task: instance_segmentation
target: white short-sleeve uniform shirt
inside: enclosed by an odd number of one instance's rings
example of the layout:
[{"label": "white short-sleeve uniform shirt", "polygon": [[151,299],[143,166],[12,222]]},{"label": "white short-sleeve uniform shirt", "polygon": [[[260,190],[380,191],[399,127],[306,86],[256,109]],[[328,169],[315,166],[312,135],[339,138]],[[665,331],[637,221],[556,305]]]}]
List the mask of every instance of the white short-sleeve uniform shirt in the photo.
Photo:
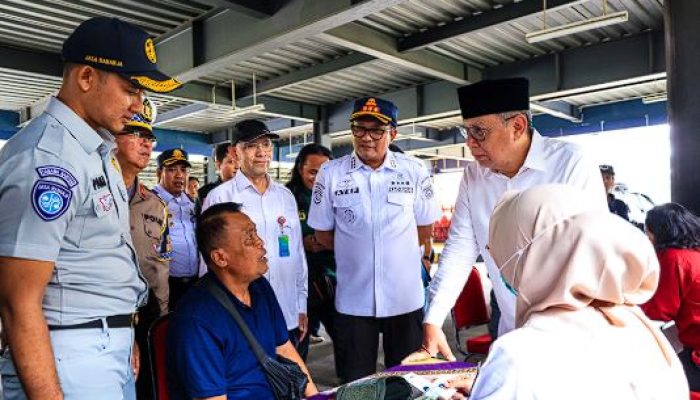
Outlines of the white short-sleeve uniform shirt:
[{"label": "white short-sleeve uniform shirt", "polygon": [[424,305],[424,297],[421,276],[421,255],[418,242],[417,226],[431,225],[439,216],[439,209],[433,191],[432,179],[427,169],[419,159],[389,151],[382,165],[373,169],[364,164],[354,153],[325,163],[317,177],[313,192],[308,221],[309,226],[319,231],[334,231],[334,241],[337,269],[336,309],[341,313],[355,316],[388,317],[415,311]]}]

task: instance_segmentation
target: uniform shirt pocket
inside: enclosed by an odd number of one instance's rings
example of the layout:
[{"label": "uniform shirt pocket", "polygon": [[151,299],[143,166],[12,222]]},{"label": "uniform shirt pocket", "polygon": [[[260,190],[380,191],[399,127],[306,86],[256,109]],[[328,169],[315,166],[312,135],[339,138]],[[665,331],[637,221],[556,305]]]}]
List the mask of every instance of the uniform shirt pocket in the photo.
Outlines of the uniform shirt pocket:
[{"label": "uniform shirt pocket", "polygon": [[388,203],[393,205],[398,206],[405,208],[413,208],[414,203],[415,199],[413,193],[389,192],[387,198]]},{"label": "uniform shirt pocket", "polygon": [[78,247],[87,248],[116,248],[121,244],[123,231],[121,233],[115,202],[111,192],[107,191],[101,191],[91,195],[91,197],[78,211],[66,237],[69,241]]},{"label": "uniform shirt pocket", "polygon": [[357,226],[362,214],[361,199],[359,195],[355,194],[351,194],[349,195],[336,195],[333,199],[333,205],[337,220],[347,226]]}]

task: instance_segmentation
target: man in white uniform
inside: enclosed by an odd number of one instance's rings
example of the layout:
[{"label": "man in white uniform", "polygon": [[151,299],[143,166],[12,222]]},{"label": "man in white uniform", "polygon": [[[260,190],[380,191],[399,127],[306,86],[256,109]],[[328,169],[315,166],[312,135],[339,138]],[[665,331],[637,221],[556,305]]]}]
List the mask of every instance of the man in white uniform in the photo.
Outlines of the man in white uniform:
[{"label": "man in white uniform", "polygon": [[336,342],[344,380],[349,381],[374,373],[376,368],[379,333],[382,333],[386,367],[390,367],[397,364],[421,343],[424,295],[420,267],[421,253],[419,245],[430,241],[432,225],[439,216],[440,211],[434,196],[430,174],[422,162],[412,157],[388,151],[388,146],[396,135],[397,109],[391,102],[376,98],[364,98],[356,101],[351,119],[354,153],[326,163],[316,177],[307,224],[316,230],[315,238],[327,247],[334,247],[337,265],[336,324],[337,329]]},{"label": "man in white uniform", "polygon": [[271,132],[263,122],[251,119],[242,121],[236,124],[232,143],[236,146],[237,157],[240,163],[240,169],[234,178],[221,184],[209,193],[204,202],[203,211],[215,203],[232,202],[242,204],[242,211],[255,223],[258,235],[265,241],[269,268],[265,275],[272,287],[283,312],[287,326],[290,341],[297,347],[307,333],[308,321],[306,312],[308,287],[306,257],[303,249],[301,228],[295,197],[286,187],[272,180],[268,172],[274,146],[272,140],[280,137]]},{"label": "man in white uniform", "polygon": [[489,228],[489,218],[498,199],[508,190],[520,190],[546,183],[564,183],[582,188],[590,197],[591,202],[599,203],[601,208],[607,209],[605,195],[597,165],[574,144],[540,136],[532,127],[529,106],[529,82],[524,78],[487,80],[459,88],[458,93],[467,145],[476,161],[467,163],[460,186],[447,242],[441,255],[438,269],[429,289],[429,307],[424,320],[424,334],[423,349],[432,355],[439,352],[450,359],[454,359],[441,328],[447,314],[453,306],[466,281],[470,269],[480,253],[485,261],[497,304],[495,311],[500,308],[500,319],[496,318],[497,312],[492,313],[492,322],[499,325],[491,327],[492,335],[502,335],[514,328],[515,297],[503,283],[497,268],[486,250]]}]

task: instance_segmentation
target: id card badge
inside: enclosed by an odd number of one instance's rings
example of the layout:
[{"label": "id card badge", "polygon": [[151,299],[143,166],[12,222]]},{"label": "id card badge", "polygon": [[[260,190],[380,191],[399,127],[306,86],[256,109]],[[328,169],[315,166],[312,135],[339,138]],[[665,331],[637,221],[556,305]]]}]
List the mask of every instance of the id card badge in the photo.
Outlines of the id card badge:
[{"label": "id card badge", "polygon": [[279,257],[289,257],[290,255],[289,242],[289,236],[287,235],[279,235],[278,238]]}]

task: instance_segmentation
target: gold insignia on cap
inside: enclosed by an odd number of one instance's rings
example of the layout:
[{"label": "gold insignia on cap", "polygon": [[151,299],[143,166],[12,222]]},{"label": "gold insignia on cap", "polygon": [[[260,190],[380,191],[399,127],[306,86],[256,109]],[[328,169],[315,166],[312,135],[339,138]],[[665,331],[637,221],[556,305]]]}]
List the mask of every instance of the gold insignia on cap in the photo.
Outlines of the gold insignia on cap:
[{"label": "gold insignia on cap", "polygon": [[146,56],[151,63],[155,64],[157,60],[156,55],[156,53],[154,43],[152,38],[148,38],[145,42],[145,52]]},{"label": "gold insignia on cap", "polygon": [[381,111],[377,104],[375,99],[373,98],[369,98],[366,102],[364,106],[362,108],[362,112],[375,113],[380,113]]},{"label": "gold insignia on cap", "polygon": [[152,123],[154,120],[154,110],[152,102],[147,98],[144,98],[143,103],[143,108],[141,113],[143,116],[147,121]]},{"label": "gold insignia on cap", "polygon": [[179,149],[175,149],[173,152],[173,158],[184,158],[183,154],[182,153]]}]

